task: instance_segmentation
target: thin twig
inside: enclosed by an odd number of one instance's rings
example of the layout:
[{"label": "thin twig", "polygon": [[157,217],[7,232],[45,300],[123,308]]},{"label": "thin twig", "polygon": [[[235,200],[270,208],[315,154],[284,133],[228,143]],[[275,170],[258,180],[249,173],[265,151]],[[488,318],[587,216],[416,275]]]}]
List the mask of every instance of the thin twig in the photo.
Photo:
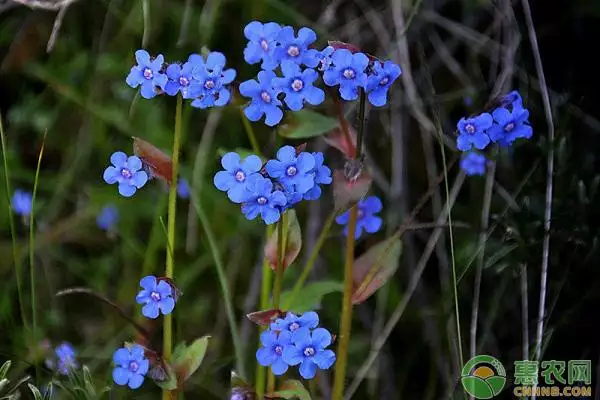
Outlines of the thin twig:
[{"label": "thin twig", "polygon": [[529,322],[528,311],[528,293],[527,270],[527,264],[522,264],[520,270],[520,284],[522,304],[522,339],[523,343],[522,354],[522,360],[529,360],[529,331],[528,326]]},{"label": "thin twig", "polygon": [[55,19],[50,37],[48,41],[46,49],[47,53],[51,52],[55,44],[59,32],[62,25],[63,20],[70,2],[63,7],[59,11]]}]

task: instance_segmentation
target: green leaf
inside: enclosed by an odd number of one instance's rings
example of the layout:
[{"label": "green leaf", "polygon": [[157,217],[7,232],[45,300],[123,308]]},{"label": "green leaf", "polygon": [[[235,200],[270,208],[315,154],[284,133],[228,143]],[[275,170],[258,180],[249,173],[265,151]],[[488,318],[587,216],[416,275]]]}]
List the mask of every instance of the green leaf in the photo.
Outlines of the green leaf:
[{"label": "green leaf", "polygon": [[176,389],[178,385],[177,378],[177,377],[173,369],[170,365],[165,363],[164,365],[166,374],[168,378],[167,380],[161,381],[154,380],[157,386],[158,386],[163,389],[168,390],[172,390]]},{"label": "green leaf", "polygon": [[393,236],[372,247],[354,262],[353,271],[353,278],[356,289],[352,296],[352,304],[359,304],[363,302],[367,299],[389,280],[398,268],[399,260],[402,250],[402,243],[400,239]]},{"label": "green leaf", "polygon": [[288,380],[281,385],[280,389],[273,393],[268,394],[266,397],[271,398],[294,399],[305,400],[311,400],[310,394],[299,380]]},{"label": "green leaf", "polygon": [[280,135],[291,139],[299,139],[310,138],[323,135],[328,132],[337,127],[338,123],[337,119],[329,117],[313,111],[307,110],[302,110],[294,113],[289,113],[290,117],[286,119],[285,123],[280,126],[279,133]]},{"label": "green leaf", "polygon": [[35,399],[36,400],[43,400],[43,397],[41,393],[37,387],[29,383],[27,384],[33,395]]},{"label": "green leaf", "polygon": [[8,359],[0,368],[0,380],[2,380],[5,378],[6,378],[9,368],[10,370],[11,365],[11,361],[9,360]]},{"label": "green leaf", "polygon": [[[300,225],[295,210],[291,209],[286,212],[284,231],[285,242],[284,257],[284,269],[291,265],[298,255],[301,249],[302,243],[302,235]],[[269,261],[271,268],[275,270],[278,263],[278,256],[277,252],[278,242],[278,230],[276,229],[269,239],[264,250],[265,256]]]},{"label": "green leaf", "polygon": [[180,381],[185,381],[199,368],[205,356],[210,336],[204,336],[204,337],[197,339],[190,345],[180,352],[177,358],[173,357],[173,366],[176,371]]},{"label": "green leaf", "polygon": [[[343,292],[343,285],[341,282],[333,281],[320,281],[309,284],[303,288],[293,300],[293,302],[290,306],[288,311],[298,313],[302,313],[314,310],[318,308],[324,296],[334,292]],[[287,304],[287,303],[292,292],[291,290],[282,293],[281,298],[281,304]]]}]

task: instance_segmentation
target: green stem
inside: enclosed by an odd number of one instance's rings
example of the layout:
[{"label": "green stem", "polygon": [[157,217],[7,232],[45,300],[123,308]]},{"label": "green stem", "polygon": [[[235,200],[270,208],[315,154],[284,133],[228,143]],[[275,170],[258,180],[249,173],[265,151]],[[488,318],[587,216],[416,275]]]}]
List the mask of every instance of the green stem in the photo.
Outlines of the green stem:
[{"label": "green stem", "polygon": [[[352,304],[353,282],[353,273],[355,241],[355,234],[358,211],[356,203],[350,210],[350,215],[348,225],[348,233],[346,241],[346,247],[344,273],[344,289],[342,305],[342,313],[340,325],[340,335],[337,352],[337,359],[335,371],[332,399],[337,400],[343,398],[343,394],[347,368],[348,350],[351,328],[352,316],[353,308]],[[364,90],[360,90],[360,98],[358,120],[356,159],[361,159],[364,130],[366,110],[366,96]]]},{"label": "green stem", "polygon": [[[266,257],[263,259],[262,272],[260,306],[260,310],[266,310],[269,306],[270,298],[270,294],[272,286],[272,275],[269,261]],[[258,396],[260,399],[264,395],[266,378],[266,368],[257,363],[255,385],[255,389]],[[266,230],[266,237],[270,238],[274,231],[273,226],[269,225]],[[267,327],[261,327],[261,334]]]},{"label": "green stem", "polygon": [[[173,143],[172,160],[172,170],[171,181],[169,189],[167,240],[166,251],[166,265],[165,276],[170,279],[173,279],[174,271],[174,255],[175,233],[176,211],[177,189],[177,181],[179,165],[179,154],[181,134],[182,106],[182,97],[177,95],[177,102],[175,120],[175,127]],[[169,362],[172,354],[172,314],[164,316],[163,335],[163,358]],[[162,400],[169,400],[175,397],[175,392],[171,392],[167,390],[163,390]]]},{"label": "green stem", "polygon": [[230,290],[222,260],[214,234],[210,227],[209,220],[206,214],[202,208],[196,196],[192,195],[192,200],[202,226],[209,244],[210,250],[213,257],[220,285],[222,290],[226,314],[230,328],[234,350],[236,357],[238,375],[246,380],[244,361],[242,347],[242,342],[239,335],[236,319],[232,303]]},{"label": "green stem", "polygon": [[[38,349],[37,332],[37,321],[36,298],[36,280],[34,262],[34,241],[35,237],[34,230],[34,218],[35,202],[39,178],[40,167],[45,145],[46,136],[47,132],[45,132],[39,154],[36,170],[32,198],[31,211],[29,217],[29,256],[30,278],[31,299],[32,317],[32,342],[31,346],[35,349]],[[37,361],[37,350],[36,353],[36,360],[35,364],[36,382],[39,378],[39,364]]]},{"label": "green stem", "polygon": [[5,183],[9,216],[8,215],[9,225],[12,241],[12,249],[17,287],[19,307],[23,324],[26,330],[29,330],[25,312],[22,292],[21,271],[21,263],[18,256],[15,227],[13,218],[11,202],[11,191],[8,166],[6,155],[7,151],[2,121],[0,114],[0,140],[2,149],[4,167]]},{"label": "green stem", "polygon": [[243,109],[240,108],[241,117],[244,127],[245,130],[249,140],[253,151],[257,155],[261,155],[260,148],[258,144],[258,142],[254,133],[251,125],[250,122],[243,113]]},{"label": "green stem", "polygon": [[329,233],[331,227],[336,215],[336,211],[333,210],[328,217],[323,227],[315,245],[312,249],[308,259],[301,274],[297,280],[287,301],[283,306],[282,310],[287,310],[292,305],[295,298],[300,292],[314,265],[321,249]]}]

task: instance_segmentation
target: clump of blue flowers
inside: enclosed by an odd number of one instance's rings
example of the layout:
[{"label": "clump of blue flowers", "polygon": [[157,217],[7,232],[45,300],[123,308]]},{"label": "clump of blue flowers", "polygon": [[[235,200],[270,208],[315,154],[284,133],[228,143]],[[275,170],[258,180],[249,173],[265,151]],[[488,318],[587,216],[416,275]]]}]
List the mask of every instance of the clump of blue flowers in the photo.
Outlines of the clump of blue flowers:
[{"label": "clump of blue flowers", "polygon": [[[359,239],[361,237],[363,230],[369,233],[375,233],[379,231],[383,222],[379,216],[375,215],[382,210],[382,201],[376,196],[370,196],[358,202],[357,207],[357,216],[356,227],[354,235],[355,239]],[[336,218],[336,222],[340,225],[345,225],[344,234],[348,237],[348,224],[350,216],[350,209]]]},{"label": "clump of blue flowers", "polygon": [[101,229],[105,231],[109,231],[113,229],[115,224],[119,221],[119,213],[117,207],[111,204],[102,208],[96,219],[97,226]]},{"label": "clump of blue flowers", "polygon": [[268,160],[264,166],[261,160],[257,155],[251,155],[242,160],[239,154],[231,151],[222,157],[221,162],[224,170],[217,172],[214,178],[214,184],[220,191],[226,191],[229,198],[232,202],[241,204],[241,210],[248,220],[254,220],[259,214],[266,224],[273,224],[279,220],[282,212],[303,200],[317,200],[321,195],[321,185],[327,185],[332,182],[331,171],[324,163],[324,157],[322,153],[298,152],[293,146],[283,146],[278,151],[275,159]]},{"label": "clump of blue flowers", "polygon": [[116,365],[112,374],[114,382],[118,385],[126,385],[133,389],[137,389],[143,384],[145,376],[148,372],[150,364],[149,360],[145,358],[144,349],[142,346],[135,344],[128,347],[124,347],[116,350],[113,356],[113,361]]},{"label": "clump of blue flowers", "polygon": [[45,362],[46,366],[51,369],[54,369],[58,374],[68,376],[71,370],[78,368],[78,364],[76,360],[76,352],[74,348],[71,344],[67,342],[63,342],[54,349],[54,353],[52,357],[48,358]]},{"label": "clump of blue flowers", "polygon": [[15,213],[24,217],[28,216],[31,212],[32,208],[32,197],[31,193],[23,191],[24,190],[16,189],[11,200],[11,206]]},{"label": "clump of blue flowers", "polygon": [[164,315],[168,315],[173,311],[175,304],[175,300],[172,286],[164,280],[159,280],[154,276],[146,276],[140,280],[140,285],[142,289],[136,297],[136,303],[145,305],[142,308],[142,313],[145,317],[155,319],[159,316],[159,312]]},{"label": "clump of blue flowers", "polygon": [[261,62],[262,71],[258,72],[258,80],[251,79],[241,83],[240,88],[241,95],[251,99],[243,112],[250,121],[258,121],[265,115],[265,125],[276,126],[283,118],[281,95],[286,106],[293,111],[299,111],[307,104],[317,106],[325,100],[325,92],[314,85],[321,72],[326,86],[339,86],[339,93],[344,100],[356,100],[361,89],[367,93],[369,102],[374,106],[380,107],[387,104],[387,91],[401,73],[400,67],[391,61],[382,61],[358,51],[328,46],[321,50],[311,48],[317,39],[316,33],[308,27],[301,27],[296,34],[292,26],[281,26],[274,22],[262,23],[258,21],[252,21],[244,29],[244,34],[248,41],[244,53],[244,60],[251,65]]},{"label": "clump of blue flowers", "polygon": [[483,154],[472,152],[473,149],[484,150],[492,143],[497,144],[501,147],[510,147],[517,139],[530,139],[533,133],[532,128],[528,120],[529,112],[523,105],[522,97],[516,90],[498,98],[498,106],[491,111],[468,117],[461,118],[457,124],[458,133],[457,142],[457,147],[460,151],[467,152],[462,158],[460,164],[462,170],[468,175],[481,175],[485,174],[486,159]]},{"label": "clump of blue flowers", "polygon": [[329,331],[324,328],[318,328],[319,320],[317,313],[312,311],[299,316],[289,311],[284,318],[280,318],[271,324],[268,329],[261,334],[260,338],[262,346],[256,353],[257,362],[264,366],[270,366],[274,375],[282,375],[292,366],[300,365],[299,370],[301,376],[306,379],[313,379],[318,369],[328,370],[335,362],[336,358],[334,351],[326,348],[332,343],[332,337]]}]

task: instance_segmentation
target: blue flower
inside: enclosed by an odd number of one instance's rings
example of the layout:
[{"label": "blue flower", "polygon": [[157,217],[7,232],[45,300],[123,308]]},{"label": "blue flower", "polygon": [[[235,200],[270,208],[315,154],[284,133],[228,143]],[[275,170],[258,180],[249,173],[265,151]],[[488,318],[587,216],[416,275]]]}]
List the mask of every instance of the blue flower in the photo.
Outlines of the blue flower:
[{"label": "blue flower", "polygon": [[293,313],[289,312],[286,314],[285,318],[278,318],[275,322],[271,323],[270,328],[273,331],[288,331],[292,333],[299,329],[304,328],[313,329],[317,327],[319,323],[319,318],[317,312],[311,311],[303,314],[299,317]]},{"label": "blue flower", "polygon": [[297,191],[294,185],[285,185],[280,182],[276,181],[274,183],[274,190],[279,190],[283,192],[285,196],[286,200],[286,204],[281,207],[281,212],[293,207],[296,204],[302,201],[303,197],[303,193]]},{"label": "blue flower", "polygon": [[136,297],[136,303],[145,305],[142,308],[142,314],[147,317],[155,320],[159,314],[159,310],[164,315],[170,314],[173,310],[175,305],[175,301],[172,296],[173,290],[170,284],[163,280],[158,281],[155,276],[146,276],[140,280],[140,286],[143,288]]},{"label": "blue flower", "polygon": [[302,109],[305,101],[312,105],[317,105],[322,103],[325,99],[325,95],[323,90],[313,86],[313,84],[318,78],[318,73],[313,69],[309,68],[302,71],[299,65],[285,59],[280,66],[285,77],[281,78],[273,78],[273,85],[283,90],[286,94],[284,100],[290,109],[294,111],[298,111]]},{"label": "blue flower", "polygon": [[137,65],[131,68],[130,72],[126,79],[126,83],[132,88],[136,88],[141,85],[141,96],[147,99],[151,99],[157,95],[156,86],[164,91],[168,79],[166,75],[160,71],[164,62],[164,58],[161,54],[157,55],[152,61],[149,55],[145,50],[136,50],[135,55]]},{"label": "blue flower", "polygon": [[57,359],[57,369],[60,374],[64,375],[68,375],[70,369],[77,368],[77,363],[75,360],[75,351],[71,344],[67,342],[63,342],[63,343],[56,347],[55,352]]},{"label": "blue flower", "polygon": [[457,125],[459,131],[459,135],[457,139],[457,148],[462,151],[467,151],[471,150],[472,146],[482,151],[489,143],[490,139],[486,131],[488,129],[492,126],[493,120],[492,116],[488,113],[484,113],[472,118],[461,118]]},{"label": "blue flower", "polygon": [[390,61],[386,61],[382,67],[381,62],[375,62],[372,70],[372,74],[368,76],[365,90],[368,95],[369,102],[374,106],[382,106],[386,104],[387,100],[387,93],[390,86],[401,74],[401,67]]},{"label": "blue flower", "polygon": [[486,168],[486,159],[484,155],[473,152],[465,153],[460,162],[460,167],[466,174],[470,176],[477,175],[484,175]]},{"label": "blue flower", "polygon": [[369,63],[368,57],[362,53],[358,53],[352,54],[348,49],[337,49],[332,56],[333,66],[324,72],[323,79],[326,85],[331,86],[340,85],[339,90],[341,97],[345,100],[356,100],[358,97],[358,88],[365,87],[367,80],[367,75],[365,71]]},{"label": "blue flower", "polygon": [[296,156],[296,151],[294,147],[290,146],[284,146],[277,151],[277,159],[268,161],[265,168],[270,177],[278,179],[286,188],[293,184],[295,191],[304,194],[313,187],[315,183],[314,176],[310,173],[315,166],[315,159],[313,155],[307,152],[303,152]]},{"label": "blue flower", "polygon": [[488,134],[491,140],[503,147],[510,146],[516,139],[521,138],[530,139],[533,132],[531,125],[527,125],[529,114],[528,110],[518,106],[514,106],[512,112],[502,107],[495,109],[492,113],[495,122],[488,131]]},{"label": "blue flower", "polygon": [[[360,238],[363,229],[369,233],[375,233],[382,227],[382,219],[374,214],[378,213],[382,208],[382,202],[377,196],[371,196],[358,203],[357,220],[355,234],[355,239]],[[336,218],[336,222],[341,225],[346,225],[344,233],[347,237],[348,233],[348,221],[349,223],[350,209],[343,214],[337,217]]]},{"label": "blue flower", "polygon": [[282,89],[273,88],[273,81],[275,74],[271,71],[262,71],[258,73],[258,82],[255,80],[249,80],[241,83],[239,87],[240,93],[245,97],[251,98],[250,104],[244,109],[244,113],[249,120],[255,122],[259,120],[265,115],[265,124],[272,127],[278,124],[281,120],[283,116],[283,111],[279,108],[282,104],[277,98]]},{"label": "blue flower", "polygon": [[326,349],[331,343],[332,339],[331,335],[325,328],[318,328],[311,332],[307,329],[298,329],[292,336],[292,345],[285,348],[283,354],[283,360],[291,366],[300,364],[299,373],[305,379],[312,379],[316,375],[317,367],[324,370],[330,368],[335,362],[336,358],[335,354],[332,350]]},{"label": "blue flower", "polygon": [[270,179],[263,178],[260,174],[256,174],[249,177],[246,188],[248,192],[245,202],[242,205],[242,211],[248,220],[253,220],[260,214],[266,224],[272,224],[276,222],[280,219],[280,213],[279,208],[285,206],[286,200],[284,193],[278,190],[273,191],[273,185]]},{"label": "blue flower", "polygon": [[514,90],[509,93],[505,95],[500,98],[500,102],[503,107],[508,108],[510,107],[513,108],[517,107],[522,108],[523,106],[523,101],[521,96],[518,91]]},{"label": "blue flower", "polygon": [[15,213],[22,216],[27,216],[31,213],[32,207],[32,195],[28,192],[22,191],[24,190],[16,189],[11,200],[11,205]]},{"label": "blue flower", "polygon": [[142,170],[142,161],[136,156],[127,157],[125,153],[118,151],[111,155],[110,160],[113,165],[106,168],[103,175],[104,180],[109,184],[119,183],[118,190],[121,195],[125,197],[130,197],[139,189],[145,185],[148,180],[148,174]]},{"label": "blue flower", "polygon": [[242,203],[245,199],[247,195],[246,188],[248,182],[248,178],[260,171],[262,167],[262,161],[257,155],[251,155],[247,157],[242,161],[239,155],[234,152],[228,152],[221,158],[221,163],[225,171],[220,171],[216,173],[213,180],[216,187],[222,191],[226,191],[230,200],[236,203]]},{"label": "blue flower", "polygon": [[183,98],[188,99],[192,98],[190,91],[190,86],[193,82],[193,75],[194,69],[199,65],[191,61],[188,61],[182,65],[176,64],[170,64],[166,70],[166,74],[169,79],[165,86],[165,91],[168,95],[173,96],[180,92],[181,92]]},{"label": "blue flower", "polygon": [[109,205],[104,207],[103,207],[96,219],[97,225],[100,229],[107,231],[111,229],[115,223],[116,224],[119,219],[119,213],[117,207],[113,205]]},{"label": "blue flower", "polygon": [[322,50],[317,54],[317,58],[319,59],[318,70],[322,72],[325,71],[331,67],[332,61],[332,57],[331,57],[335,50],[332,46],[328,46]]},{"label": "blue flower", "polygon": [[205,64],[194,69],[194,81],[190,87],[190,93],[192,97],[198,97],[190,104],[194,107],[203,109],[215,106],[225,106],[229,101],[231,96],[229,90],[224,86],[230,83],[235,79],[236,73],[235,69],[224,69],[226,61],[225,56],[219,52],[211,52],[208,56]]},{"label": "blue flower", "polygon": [[279,61],[274,56],[278,42],[277,40],[282,27],[278,23],[271,22],[264,24],[257,21],[251,21],[244,29],[244,35],[249,41],[244,50],[244,59],[249,64],[255,64],[262,60],[261,68],[265,70],[272,70],[278,65]]},{"label": "blue flower", "polygon": [[310,49],[309,46],[317,40],[316,34],[312,29],[305,27],[301,28],[298,32],[298,37],[295,36],[293,27],[289,26],[285,26],[280,30],[278,37],[279,45],[275,51],[275,56],[276,60],[281,61],[286,60],[291,61],[299,65],[303,64],[314,69],[319,63],[318,52],[316,49]]},{"label": "blue flower", "polygon": [[113,361],[116,365],[112,374],[114,382],[118,385],[127,385],[132,389],[136,389],[141,386],[148,371],[149,367],[149,360],[144,357],[144,350],[142,346],[135,344],[128,348],[124,347],[116,350],[113,356]]},{"label": "blue flower", "polygon": [[318,185],[325,184],[330,184],[332,181],[331,172],[330,168],[324,165],[324,157],[323,153],[319,152],[313,152],[312,154],[315,160],[315,167],[308,173],[313,175],[315,184],[309,191],[304,194],[304,200],[317,200],[321,195],[321,187]]},{"label": "blue flower", "polygon": [[282,375],[287,371],[289,367],[287,363],[283,360],[282,355],[285,349],[291,345],[291,340],[292,334],[288,331],[283,331],[278,333],[270,330],[267,330],[260,334],[260,340],[263,347],[259,348],[256,353],[256,357],[259,364],[263,366],[271,366],[271,369],[274,375]]},{"label": "blue flower", "polygon": [[190,188],[189,183],[186,179],[182,178],[183,179],[179,179],[177,186],[177,193],[180,198],[184,199],[188,199],[190,195]]}]

